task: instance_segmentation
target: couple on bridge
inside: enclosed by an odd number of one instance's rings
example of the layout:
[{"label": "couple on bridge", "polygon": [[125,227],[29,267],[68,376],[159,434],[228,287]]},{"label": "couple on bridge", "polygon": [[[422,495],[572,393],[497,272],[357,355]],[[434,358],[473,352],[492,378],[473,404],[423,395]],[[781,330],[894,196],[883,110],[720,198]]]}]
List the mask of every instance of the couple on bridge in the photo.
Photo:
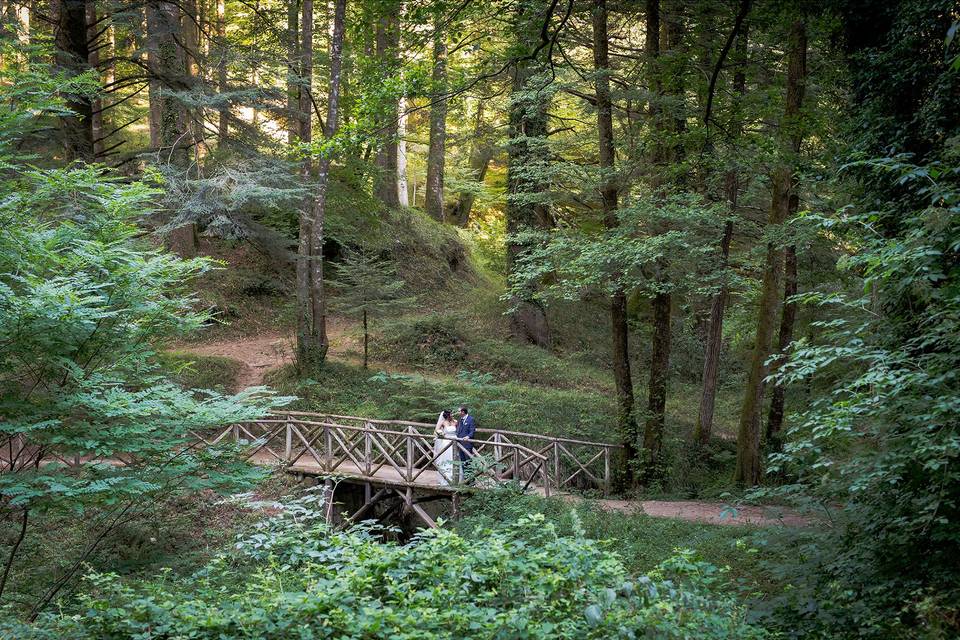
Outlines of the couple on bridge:
[{"label": "couple on bridge", "polygon": [[476,430],[475,421],[466,406],[459,406],[459,419],[453,419],[451,410],[443,410],[438,418],[435,431],[434,454],[434,462],[439,473],[439,485],[449,485],[453,479],[454,461],[454,451],[457,452],[460,465],[461,476],[466,469],[469,461],[473,454],[473,440]]}]

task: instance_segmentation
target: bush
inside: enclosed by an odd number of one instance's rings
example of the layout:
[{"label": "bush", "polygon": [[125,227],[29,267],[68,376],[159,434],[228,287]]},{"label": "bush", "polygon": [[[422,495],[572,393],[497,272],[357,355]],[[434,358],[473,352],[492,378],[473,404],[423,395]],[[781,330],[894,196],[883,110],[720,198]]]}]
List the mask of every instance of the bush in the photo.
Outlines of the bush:
[{"label": "bush", "polygon": [[409,321],[397,321],[386,326],[374,349],[374,357],[410,365],[421,366],[454,365],[462,362],[468,357],[467,339],[464,334],[461,324],[453,314],[432,314]]},{"label": "bush", "polygon": [[[31,627],[0,622],[0,633],[22,638],[216,638],[220,640],[239,638],[509,638],[761,638],[764,631],[745,623],[743,607],[717,591],[724,579],[721,570],[682,552],[639,580],[631,579],[617,555],[579,533],[564,537],[541,515],[531,515],[468,538],[443,528],[424,532],[407,545],[379,542],[376,529],[365,527],[335,534],[319,524],[314,504],[300,503],[296,513],[275,517],[253,535],[241,538],[235,553],[217,558],[192,578],[173,580],[166,576],[137,585],[125,585],[113,574],[89,576],[89,595],[80,599],[85,615],[47,616]],[[294,535],[288,535],[287,525],[307,519]]]}]

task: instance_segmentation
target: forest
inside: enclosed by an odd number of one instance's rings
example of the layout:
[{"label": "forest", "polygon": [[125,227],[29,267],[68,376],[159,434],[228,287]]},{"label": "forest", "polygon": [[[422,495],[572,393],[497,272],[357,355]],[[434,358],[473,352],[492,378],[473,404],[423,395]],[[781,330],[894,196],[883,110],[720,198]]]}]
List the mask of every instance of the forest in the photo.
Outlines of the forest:
[{"label": "forest", "polygon": [[0,0],[0,639],[629,638],[958,638],[960,632],[960,3],[949,0]]}]

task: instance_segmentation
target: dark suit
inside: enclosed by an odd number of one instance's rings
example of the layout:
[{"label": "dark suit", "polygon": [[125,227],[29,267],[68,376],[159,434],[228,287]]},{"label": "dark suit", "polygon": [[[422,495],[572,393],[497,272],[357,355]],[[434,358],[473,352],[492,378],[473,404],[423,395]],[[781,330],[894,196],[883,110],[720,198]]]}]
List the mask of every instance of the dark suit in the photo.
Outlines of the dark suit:
[{"label": "dark suit", "polygon": [[[470,439],[474,438],[476,428],[474,418],[468,414],[459,419],[457,425],[457,437],[463,439],[463,438]],[[461,442],[462,449],[458,448],[459,458],[462,462],[466,462],[473,454],[473,442]]]}]

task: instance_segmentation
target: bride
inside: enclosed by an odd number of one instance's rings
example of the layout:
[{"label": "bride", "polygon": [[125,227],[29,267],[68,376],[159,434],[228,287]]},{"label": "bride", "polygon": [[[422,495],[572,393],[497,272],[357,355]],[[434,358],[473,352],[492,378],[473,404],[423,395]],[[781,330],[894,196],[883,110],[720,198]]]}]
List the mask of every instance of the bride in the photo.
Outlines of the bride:
[{"label": "bride", "polygon": [[453,457],[456,446],[455,441],[457,434],[457,421],[452,418],[451,410],[444,410],[440,415],[436,424],[435,433],[436,439],[434,445],[434,461],[439,473],[439,485],[444,486],[451,484],[453,477]]}]

